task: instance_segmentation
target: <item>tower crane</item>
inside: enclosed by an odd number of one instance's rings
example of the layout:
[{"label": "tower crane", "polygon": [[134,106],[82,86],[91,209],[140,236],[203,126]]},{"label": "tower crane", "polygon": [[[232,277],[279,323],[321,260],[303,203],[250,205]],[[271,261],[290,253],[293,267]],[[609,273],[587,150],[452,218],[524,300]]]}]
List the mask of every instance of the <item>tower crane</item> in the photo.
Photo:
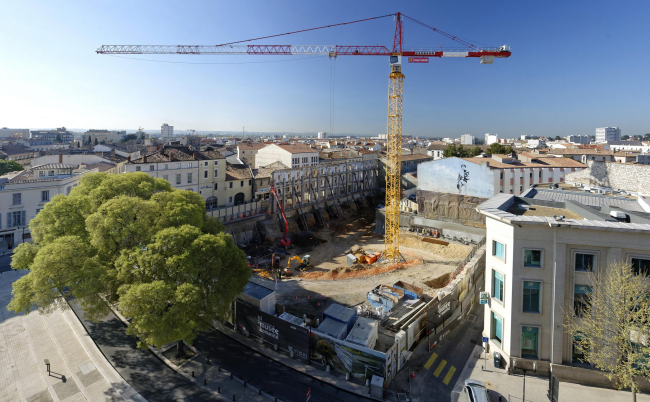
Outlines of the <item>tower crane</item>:
[{"label": "tower crane", "polygon": [[[399,215],[401,175],[402,115],[403,83],[404,75],[401,70],[402,57],[408,58],[408,62],[425,63],[432,57],[448,57],[479,58],[481,64],[492,64],[496,58],[507,58],[511,56],[511,49],[508,45],[492,48],[483,48],[476,46],[465,40],[398,12],[386,15],[262,37],[216,45],[103,45],[95,51],[99,54],[167,54],[190,55],[322,55],[331,57],[346,56],[388,56],[391,69],[389,76],[387,139],[385,222],[385,248],[383,261],[398,261],[400,257],[399,250]],[[276,45],[242,44],[242,43],[294,34],[379,19],[393,16],[396,22],[392,49],[379,45]],[[463,49],[437,49],[431,48],[409,49],[403,48],[403,23],[405,19],[418,24],[462,45]]]}]

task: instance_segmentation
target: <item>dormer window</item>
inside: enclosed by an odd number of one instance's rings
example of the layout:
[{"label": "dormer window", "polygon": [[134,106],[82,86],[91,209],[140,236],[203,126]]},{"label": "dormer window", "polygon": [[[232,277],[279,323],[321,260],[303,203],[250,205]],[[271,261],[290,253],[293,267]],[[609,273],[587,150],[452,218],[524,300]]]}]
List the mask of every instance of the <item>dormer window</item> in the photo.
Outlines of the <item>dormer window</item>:
[{"label": "dormer window", "polygon": [[39,177],[45,177],[45,171],[39,171]]},{"label": "dormer window", "polygon": [[53,176],[51,177],[55,176],[55,172],[54,170],[50,170],[49,172],[48,170],[48,176]]}]

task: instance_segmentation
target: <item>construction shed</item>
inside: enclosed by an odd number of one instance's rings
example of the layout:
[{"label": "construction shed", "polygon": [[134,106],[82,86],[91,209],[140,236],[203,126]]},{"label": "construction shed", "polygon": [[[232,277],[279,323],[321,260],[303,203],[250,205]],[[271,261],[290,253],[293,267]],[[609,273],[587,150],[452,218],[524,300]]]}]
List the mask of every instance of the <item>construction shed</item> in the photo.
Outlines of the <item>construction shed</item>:
[{"label": "construction shed", "polygon": [[373,349],[378,339],[378,332],[379,322],[373,319],[364,317],[358,317],[356,322],[346,339],[348,341],[368,348]]},{"label": "construction shed", "polygon": [[328,307],[323,314],[323,322],[329,318],[335,321],[342,323],[346,325],[346,334],[351,330],[355,323],[357,316],[356,311],[353,309],[345,307],[339,304],[334,303]]},{"label": "construction shed", "polygon": [[318,331],[331,336],[337,339],[342,340],[346,338],[348,331],[346,324],[335,320],[330,318],[325,318],[322,323],[318,327]]},{"label": "construction shed", "polygon": [[245,286],[242,293],[236,296],[238,299],[253,306],[266,313],[273,315],[275,314],[276,304],[275,291],[260,284],[256,283],[251,280]]}]

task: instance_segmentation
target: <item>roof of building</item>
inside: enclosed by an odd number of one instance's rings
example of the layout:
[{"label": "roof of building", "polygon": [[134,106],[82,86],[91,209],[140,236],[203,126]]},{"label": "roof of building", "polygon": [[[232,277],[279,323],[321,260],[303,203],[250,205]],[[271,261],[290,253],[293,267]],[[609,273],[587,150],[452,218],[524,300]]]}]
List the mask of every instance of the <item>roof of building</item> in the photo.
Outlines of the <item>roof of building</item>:
[{"label": "roof of building", "polygon": [[33,153],[33,151],[26,147],[21,145],[13,144],[6,144],[2,145],[1,150],[8,156],[12,155],[16,155],[28,153]]},{"label": "roof of building", "polygon": [[491,158],[474,157],[472,158],[462,158],[462,159],[479,165],[483,163],[487,162],[490,168],[501,169],[528,168],[585,168],[586,166],[580,162],[570,158],[540,158],[536,156],[535,158],[539,158],[537,162],[522,162],[516,159],[513,159],[512,163],[505,163],[497,161]]},{"label": "roof of building", "polygon": [[253,169],[253,171],[255,178],[260,178],[271,177],[273,172],[279,170],[288,169],[290,168],[281,162],[277,161],[257,169]]},{"label": "roof of building", "polygon": [[254,298],[258,300],[261,300],[275,292],[274,290],[267,288],[255,283],[249,281],[245,286],[242,293],[246,295]]},{"label": "roof of building", "polygon": [[336,303],[333,303],[325,310],[323,314],[333,317],[333,318],[343,322],[348,322],[353,319],[357,315],[355,310],[341,305]]},{"label": "roof of building", "polygon": [[521,197],[532,198],[542,200],[562,202],[569,201],[573,201],[590,206],[600,206],[605,205],[626,207],[628,209],[637,210],[638,203],[636,199],[618,196],[613,196],[584,192],[561,190],[554,190],[538,188],[530,189],[522,193]]},{"label": "roof of building", "polygon": [[228,163],[226,167],[226,181],[239,180],[247,179],[251,179],[251,171],[247,165],[239,164],[232,164]]},{"label": "roof of building", "polygon": [[237,148],[239,149],[252,150],[258,150],[267,146],[269,144],[261,143],[255,143],[241,142],[237,144]]},{"label": "roof of building", "polygon": [[346,337],[347,331],[347,324],[343,323],[330,318],[325,318],[317,328],[318,331],[329,335],[337,339],[342,339]]},{"label": "roof of building", "polygon": [[563,155],[613,155],[613,151],[605,150],[601,148],[574,148],[572,149],[553,149],[549,150],[548,154]]},{"label": "roof of building", "polygon": [[77,168],[77,165],[68,164],[60,163],[47,163],[49,164],[45,164],[34,166],[31,168],[35,170],[54,169],[72,169]]},{"label": "roof of building", "polygon": [[272,144],[292,154],[301,153],[317,153],[319,149],[311,148],[310,146],[303,144]]},{"label": "roof of building", "polygon": [[[215,150],[203,151],[193,151],[184,146],[166,146],[153,152],[126,163],[132,164],[153,163],[166,162],[181,161],[204,160],[224,159],[224,156],[220,152]],[[143,160],[146,158],[146,162]]]},{"label": "roof of building", "polygon": [[476,208],[483,214],[497,220],[510,224],[514,223],[535,224],[541,224],[553,227],[561,226],[582,229],[595,229],[621,231],[638,231],[650,234],[650,224],[629,223],[621,222],[615,220],[597,219],[565,219],[559,220],[551,216],[528,216],[515,214],[511,208],[516,201],[517,203],[517,197],[511,194],[499,194],[481,204]]}]

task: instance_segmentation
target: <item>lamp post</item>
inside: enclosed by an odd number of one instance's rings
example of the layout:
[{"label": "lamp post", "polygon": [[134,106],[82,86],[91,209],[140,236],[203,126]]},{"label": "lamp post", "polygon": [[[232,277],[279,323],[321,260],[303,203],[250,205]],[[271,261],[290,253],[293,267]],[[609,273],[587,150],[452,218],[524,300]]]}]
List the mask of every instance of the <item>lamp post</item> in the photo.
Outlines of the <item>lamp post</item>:
[{"label": "lamp post", "polygon": [[[523,373],[523,399],[522,397],[523,402],[525,402],[525,384],[526,372],[530,369],[526,369],[522,367],[523,368],[520,368]],[[535,360],[533,363],[533,370],[532,368],[533,373],[536,373],[537,367],[537,363]],[[516,361],[517,363],[517,358],[513,359],[513,370],[517,368]]]}]

